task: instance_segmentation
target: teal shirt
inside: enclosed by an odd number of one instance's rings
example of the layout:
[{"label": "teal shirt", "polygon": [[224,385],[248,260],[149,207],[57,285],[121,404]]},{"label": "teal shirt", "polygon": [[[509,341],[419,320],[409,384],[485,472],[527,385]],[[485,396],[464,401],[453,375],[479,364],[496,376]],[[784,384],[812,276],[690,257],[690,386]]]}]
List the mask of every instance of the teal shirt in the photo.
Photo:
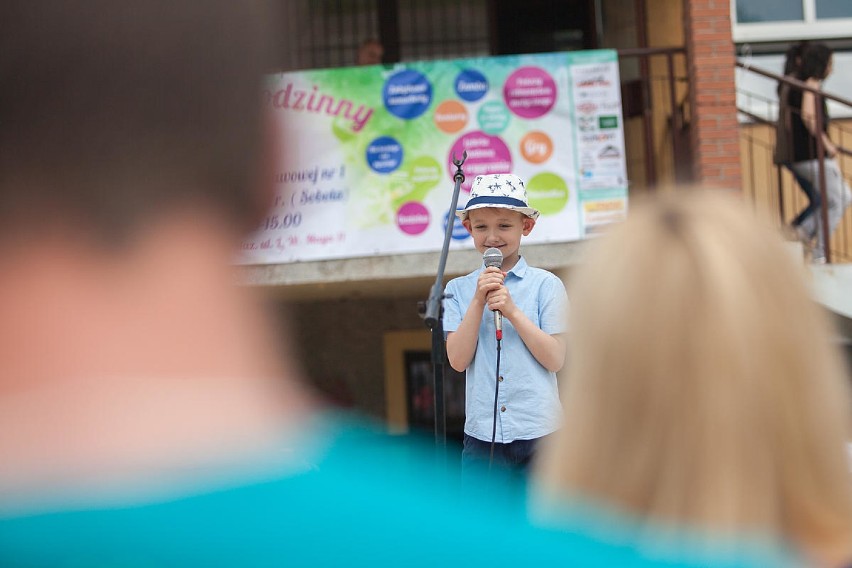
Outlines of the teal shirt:
[{"label": "teal shirt", "polygon": [[718,562],[652,559],[627,546],[609,544],[578,532],[536,528],[527,521],[524,484],[510,473],[482,476],[482,482],[461,491],[455,466],[435,458],[435,448],[427,441],[383,436],[359,423],[335,421],[322,434],[326,441],[310,466],[267,472],[266,479],[142,503],[64,507],[57,505],[53,511],[0,517],[0,566],[101,567],[196,566],[413,567],[478,566],[522,568],[547,566],[640,568],[651,566],[772,566],[764,562],[750,564],[732,559]]}]

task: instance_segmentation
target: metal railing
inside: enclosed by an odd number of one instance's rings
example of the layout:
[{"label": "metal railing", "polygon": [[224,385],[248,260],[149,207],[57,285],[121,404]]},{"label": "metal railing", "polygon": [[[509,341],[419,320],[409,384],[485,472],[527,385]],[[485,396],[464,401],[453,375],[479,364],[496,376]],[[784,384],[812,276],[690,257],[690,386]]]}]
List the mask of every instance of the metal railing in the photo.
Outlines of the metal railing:
[{"label": "metal railing", "polygon": [[[776,164],[773,158],[776,142],[776,118],[741,108],[737,105],[739,113],[751,122],[741,127],[741,145],[743,152],[744,189],[756,204],[762,200],[771,208],[777,208],[778,215],[777,220],[781,226],[787,226],[791,219],[804,207],[802,193],[793,177],[782,164]],[[828,220],[825,161],[827,157],[824,142],[820,136],[815,136],[819,173],[816,185],[821,199],[818,212],[826,262],[852,262],[852,208],[846,211],[832,236]],[[821,132],[827,119],[823,114],[823,100],[830,100],[852,111],[852,100],[814,88],[801,81],[764,70],[739,61],[735,65],[747,72],[756,74],[796,89],[813,93],[815,100],[815,131]],[[852,166],[846,141],[852,134],[852,126],[841,120],[828,121],[830,136],[838,148],[837,161],[843,173]],[[778,108],[777,100],[738,90],[739,95],[752,99],[757,98],[764,108]]]},{"label": "metal railing", "polygon": [[[631,120],[639,122],[641,144],[628,144],[628,176],[631,181],[631,189],[639,185],[651,190],[662,183],[691,181],[689,129],[688,88],[686,50],[682,47],[661,47],[621,49],[616,51],[622,66],[635,64],[638,77],[634,79],[622,76],[622,97],[623,113],[626,127]],[[639,172],[638,164],[643,165],[643,170]]]}]

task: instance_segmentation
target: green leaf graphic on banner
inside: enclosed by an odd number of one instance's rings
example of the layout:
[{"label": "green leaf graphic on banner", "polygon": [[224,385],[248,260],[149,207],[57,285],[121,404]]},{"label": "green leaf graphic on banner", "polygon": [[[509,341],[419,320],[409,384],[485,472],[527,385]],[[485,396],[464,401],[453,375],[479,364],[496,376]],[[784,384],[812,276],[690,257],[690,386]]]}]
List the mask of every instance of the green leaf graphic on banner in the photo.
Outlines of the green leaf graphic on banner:
[{"label": "green leaf graphic on banner", "polygon": [[562,210],[567,204],[569,199],[569,192],[567,184],[563,178],[553,173],[542,173],[534,176],[527,182],[526,188],[530,205],[541,211],[542,215],[550,215],[555,214]]},{"label": "green leaf graphic on banner", "polygon": [[[443,178],[441,166],[432,156],[421,156],[410,161],[404,171],[400,172],[398,176],[394,176],[392,191],[395,207],[407,201],[422,201],[429,192],[438,185]],[[404,184],[395,178],[404,176],[406,180]],[[402,188],[405,188],[403,193]]]}]

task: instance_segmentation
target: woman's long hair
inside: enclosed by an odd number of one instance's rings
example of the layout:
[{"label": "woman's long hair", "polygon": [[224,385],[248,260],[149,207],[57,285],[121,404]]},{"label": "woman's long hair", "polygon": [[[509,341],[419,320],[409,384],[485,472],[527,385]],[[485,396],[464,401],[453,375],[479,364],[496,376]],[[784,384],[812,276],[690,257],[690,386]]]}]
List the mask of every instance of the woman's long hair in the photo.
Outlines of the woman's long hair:
[{"label": "woman's long hair", "polygon": [[760,225],[742,201],[716,195],[678,193],[635,208],[626,221],[592,244],[587,263],[578,268],[571,290],[570,367],[560,376],[565,422],[540,453],[536,476],[547,494],[596,499],[634,514],[642,522],[683,524],[717,535],[734,537],[748,529],[800,544],[807,551],[833,550],[852,555],[852,484],[846,452],[850,398],[839,353],[834,349],[827,317],[811,299],[802,267],[775,232]]}]

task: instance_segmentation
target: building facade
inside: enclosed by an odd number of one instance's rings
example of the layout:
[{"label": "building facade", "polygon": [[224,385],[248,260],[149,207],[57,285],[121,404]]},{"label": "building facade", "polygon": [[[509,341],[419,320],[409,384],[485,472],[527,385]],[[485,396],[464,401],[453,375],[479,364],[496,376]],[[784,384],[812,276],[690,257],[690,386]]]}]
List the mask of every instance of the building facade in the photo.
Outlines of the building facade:
[{"label": "building facade", "polygon": [[[354,65],[359,44],[370,37],[382,41],[385,63],[491,55],[599,48],[619,49],[630,195],[686,183],[740,189],[742,172],[735,83],[736,31],[742,38],[760,35],[757,20],[766,18],[758,0],[574,0],[558,3],[540,0],[420,0],[283,1],[281,71]],[[427,299],[438,267],[438,252],[244,267],[245,283],[269,289],[278,300],[269,308],[279,311],[294,340],[309,379],[335,402],[353,406],[388,421],[394,429],[405,430],[411,422],[428,427],[417,417],[429,411],[422,399],[430,392],[424,376],[432,338],[418,311],[418,303]],[[583,242],[528,246],[522,251],[531,264],[555,271],[566,278],[583,255]],[[450,254],[444,280],[476,269],[481,259],[475,250]],[[802,18],[846,10],[847,0],[788,0],[810,6]],[[458,426],[458,375],[448,376],[448,434],[453,435]]]}]

